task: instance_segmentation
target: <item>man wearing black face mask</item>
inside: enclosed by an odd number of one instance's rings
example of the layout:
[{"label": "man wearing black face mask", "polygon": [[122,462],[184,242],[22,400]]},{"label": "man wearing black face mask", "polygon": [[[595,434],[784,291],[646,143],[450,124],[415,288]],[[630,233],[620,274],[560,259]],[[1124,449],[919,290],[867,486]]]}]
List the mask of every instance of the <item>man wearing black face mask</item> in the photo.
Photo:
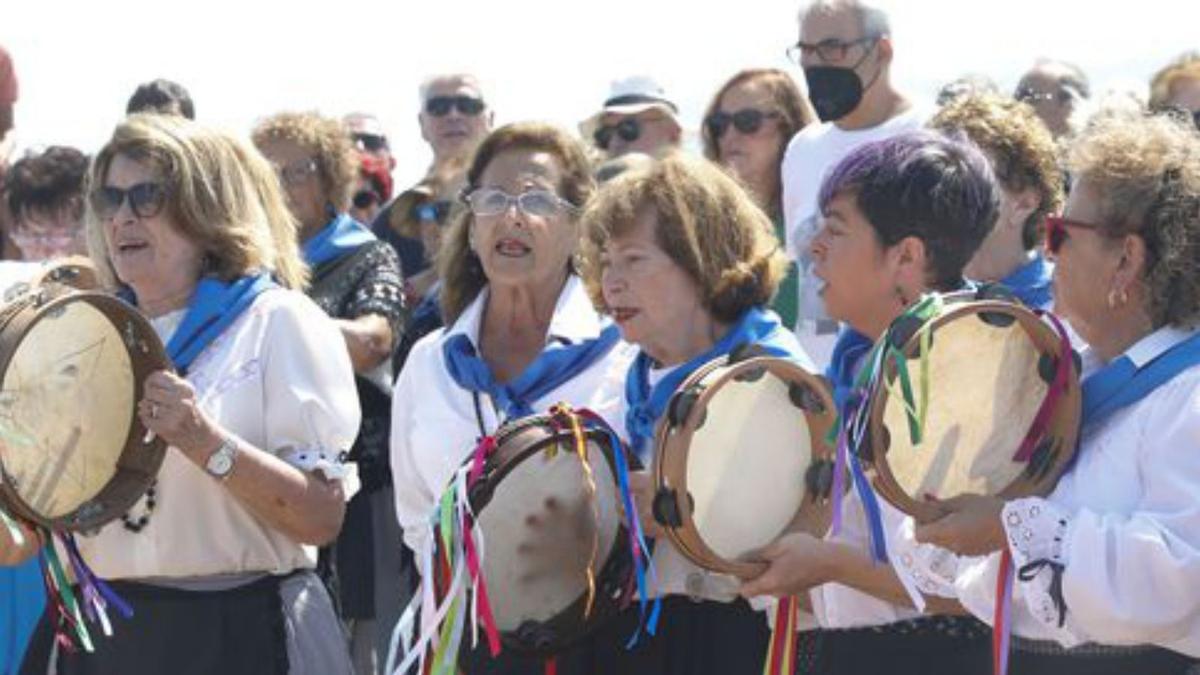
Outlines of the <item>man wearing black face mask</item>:
[{"label": "man wearing black face mask", "polygon": [[795,329],[805,349],[821,368],[828,364],[837,334],[837,324],[825,315],[820,295],[820,281],[812,275],[807,243],[818,229],[817,191],[824,173],[858,145],[922,127],[926,117],[893,87],[890,74],[893,52],[890,23],[886,14],[868,0],[816,0],[801,12],[800,40],[788,50],[789,56],[804,69],[809,98],[823,123],[806,127],[791,140],[782,162],[784,218],[787,225],[787,250],[801,267],[799,317]]}]

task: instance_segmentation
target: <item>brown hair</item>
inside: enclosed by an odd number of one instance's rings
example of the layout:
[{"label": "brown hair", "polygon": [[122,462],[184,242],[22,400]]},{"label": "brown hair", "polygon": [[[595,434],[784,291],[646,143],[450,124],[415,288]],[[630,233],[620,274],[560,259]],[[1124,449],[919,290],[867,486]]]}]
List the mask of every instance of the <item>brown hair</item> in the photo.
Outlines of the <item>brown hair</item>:
[{"label": "brown hair", "polygon": [[[714,162],[720,162],[718,144],[703,121],[719,109],[721,99],[730,89],[748,82],[756,82],[766,89],[778,115],[778,125],[781,135],[779,154],[781,161],[788,144],[794,135],[802,129],[815,122],[817,118],[810,102],[800,91],[792,77],[784,71],[772,68],[745,69],[736,74],[719,89],[707,107],[702,118],[701,129],[704,156]],[[782,180],[776,184],[776,194],[767,196],[766,208],[772,218],[780,217],[782,209]]]},{"label": "brown hair", "polygon": [[273,140],[281,140],[297,144],[312,154],[318,168],[318,173],[326,200],[338,213],[345,212],[349,207],[352,194],[360,170],[360,161],[347,127],[340,120],[324,117],[314,112],[284,112],[269,117],[258,123],[252,134],[253,142],[260,147]]},{"label": "brown hair", "polygon": [[1150,86],[1150,95],[1149,104],[1152,109],[1158,109],[1164,107],[1172,96],[1175,85],[1182,80],[1195,80],[1200,81],[1200,51],[1189,51],[1179,56],[1153,76]]},{"label": "brown hair", "polygon": [[[117,126],[109,142],[99,151],[87,175],[90,191],[101,186],[115,156],[121,155],[154,168],[159,174],[167,196],[165,212],[183,236],[198,244],[204,254],[206,269],[226,281],[261,269],[270,270],[283,285],[297,289],[305,287],[308,270],[301,259],[296,237],[297,225],[287,206],[275,173],[265,158],[248,143],[228,133],[211,129],[181,117],[152,114],[132,114]],[[117,283],[100,222],[89,201],[87,224],[89,255],[96,261],[101,278],[108,286]]]},{"label": "brown hair", "polygon": [[632,229],[644,208],[656,215],[658,246],[700,286],[703,304],[718,321],[731,323],[752,307],[769,303],[786,271],[787,261],[774,234],[770,220],[733,178],[709,161],[673,153],[649,167],[624,173],[607,184],[583,214],[582,274],[591,297],[598,308],[605,309],[601,287],[602,253],[610,240]]},{"label": "brown hair", "polygon": [[[562,168],[562,181],[559,187],[560,197],[581,209],[592,196],[595,186],[587,156],[581,144],[565,131],[553,125],[533,122],[524,122],[506,125],[491,132],[478,147],[468,170],[464,195],[478,187],[483,173],[494,158],[503,152],[517,150],[549,153],[557,159]],[[437,262],[442,282],[441,304],[446,326],[451,324],[476,297],[488,282],[481,263],[469,246],[469,231],[474,218],[469,209],[463,209],[443,236]],[[573,222],[576,216],[569,214]]]},{"label": "brown hair", "polygon": [[1100,229],[1113,238],[1136,233],[1145,243],[1147,255],[1143,281],[1148,289],[1148,312],[1154,326],[1194,326],[1200,318],[1200,138],[1191,125],[1167,116],[1124,110],[1098,113],[1074,142],[1068,157],[1068,167],[1077,181],[1086,181],[1099,195]]},{"label": "brown hair", "polygon": [[1052,135],[1029,105],[993,94],[967,94],[954,99],[939,111],[929,123],[930,127],[946,133],[963,132],[988,156],[994,173],[1001,186],[1014,193],[1032,188],[1038,195],[1038,205],[1023,225],[1022,241],[1026,251],[1038,244],[1040,226],[1046,216],[1061,209],[1063,202],[1063,175],[1058,163],[1058,150]]}]

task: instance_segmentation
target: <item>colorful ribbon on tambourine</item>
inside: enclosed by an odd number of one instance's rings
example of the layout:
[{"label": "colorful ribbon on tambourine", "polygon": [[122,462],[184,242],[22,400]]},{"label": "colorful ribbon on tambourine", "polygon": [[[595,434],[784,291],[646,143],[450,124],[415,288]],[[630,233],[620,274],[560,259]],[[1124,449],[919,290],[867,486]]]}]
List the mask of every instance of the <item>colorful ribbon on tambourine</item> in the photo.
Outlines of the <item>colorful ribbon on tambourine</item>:
[{"label": "colorful ribbon on tambourine", "polygon": [[1029,462],[1032,458],[1035,450],[1046,435],[1061,400],[1067,391],[1072,365],[1072,347],[1065,329],[1057,317],[1045,311],[1036,310],[1038,316],[1049,320],[1059,337],[1059,357],[1056,361],[1055,372],[1040,406],[1022,442],[1012,460],[1018,462]]},{"label": "colorful ribbon on tambourine", "polygon": [[[426,552],[419,591],[403,614],[392,635],[385,673],[405,673],[416,663],[423,674],[454,675],[457,671],[457,656],[465,632],[470,626],[472,645],[476,644],[480,630],[485,633],[490,653],[497,657],[503,646],[492,614],[486,582],[482,572],[486,551],[485,541],[470,505],[469,493],[480,479],[487,459],[496,449],[496,437],[486,436],[478,442],[469,464],[459,469],[439,502],[430,526],[435,545]],[[552,425],[570,433],[574,443],[567,447],[580,458],[593,495],[595,491],[595,479],[588,458],[586,434],[592,428],[611,434],[623,503],[627,508],[634,563],[644,616],[648,598],[646,576],[653,577],[629,487],[628,468],[620,440],[606,423],[591,411],[560,405],[551,410]],[[599,551],[595,551],[588,570],[589,582],[588,613],[595,598],[594,563]],[[657,603],[646,630],[653,634],[658,615]],[[413,639],[418,617],[421,623],[418,638]],[[557,445],[547,451],[557,452]]]},{"label": "colorful ribbon on tambourine", "polygon": [[[80,554],[72,534],[63,532],[55,533],[40,527],[38,533],[45,544],[37,554],[47,596],[47,606],[55,632],[56,641],[66,650],[82,649],[87,652],[94,652],[94,643],[88,624],[99,625],[104,636],[111,636],[114,630],[107,611],[111,604],[126,619],[132,618],[133,609],[107,585],[95,575]],[[18,546],[25,545],[25,536],[13,518],[0,509],[0,518],[11,540]],[[70,572],[74,575],[80,594],[78,598],[67,572],[68,568],[61,559],[56,540],[66,556]]]},{"label": "colorful ribbon on tambourine", "polygon": [[763,670],[763,675],[793,675],[796,671],[798,658],[799,620],[799,599],[793,595],[777,599],[774,625]]},{"label": "colorful ribbon on tambourine", "polygon": [[993,639],[992,650],[994,675],[1007,675],[1011,635],[1011,609],[1014,578],[1013,563],[1009,549],[1005,547],[1002,551],[997,576],[996,600],[993,621]]},{"label": "colorful ribbon on tambourine", "polygon": [[[881,388],[886,388],[891,396],[904,406],[911,441],[918,445],[923,439],[929,401],[929,360],[927,356],[931,344],[930,320],[941,311],[943,304],[941,296],[932,294],[924,296],[896,319],[867,355],[854,380],[854,385],[828,440],[836,444],[831,531],[835,536],[841,531],[844,493],[844,475],[848,471],[861,501],[868,525],[873,559],[882,563],[888,560],[881,507],[862,466],[862,457],[871,455],[872,449],[863,446],[869,442],[870,402]],[[921,348],[920,373],[915,392],[909,367],[909,359],[894,338],[893,332],[910,318],[922,323],[918,331]],[[893,362],[899,391],[887,381],[885,364],[889,358]]]}]

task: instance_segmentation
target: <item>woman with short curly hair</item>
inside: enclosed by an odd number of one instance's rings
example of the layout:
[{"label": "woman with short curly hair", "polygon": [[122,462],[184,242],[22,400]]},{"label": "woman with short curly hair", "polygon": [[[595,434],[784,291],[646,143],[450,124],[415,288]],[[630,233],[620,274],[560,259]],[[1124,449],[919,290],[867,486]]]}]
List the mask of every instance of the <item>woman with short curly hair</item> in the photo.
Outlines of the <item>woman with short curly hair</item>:
[{"label": "woman with short curly hair", "polygon": [[1058,164],[1057,147],[1049,131],[1027,104],[992,94],[970,94],[955,99],[940,110],[930,122],[929,126],[945,133],[963,133],[983,151],[990,161],[999,189],[1000,205],[996,224],[963,272],[974,281],[999,282],[1010,288],[1027,306],[1047,309],[1052,302],[1051,267],[1039,252],[1040,230],[1046,216],[1059,210],[1063,200],[1063,176]]},{"label": "woman with short curly hair", "polygon": [[962,559],[949,586],[965,607],[987,621],[993,616],[999,551],[1007,549],[1019,573],[1013,590],[1014,672],[1039,674],[1184,673],[1200,654],[1200,513],[1195,506],[1200,484],[1200,455],[1195,451],[1200,425],[1200,137],[1181,120],[1134,111],[1105,113],[1093,119],[1073,144],[1067,160],[1075,182],[1062,216],[1047,219],[1046,246],[1055,259],[1056,306],[1085,341],[1081,445],[1073,466],[1049,496],[1003,501],[983,497],[957,502],[945,519],[918,530],[916,537],[976,558]]},{"label": "woman with short curly hair", "polygon": [[[782,326],[777,315],[765,309],[783,276],[786,262],[766,215],[736,181],[709,161],[673,154],[644,168],[627,171],[606,184],[584,214],[583,274],[595,304],[615,319],[624,339],[640,347],[625,383],[625,435],[647,466],[654,454],[653,431],[675,389],[703,364],[731,353],[738,346],[757,345],[770,355],[796,360],[811,370],[813,366],[790,330]],[[630,475],[643,527],[658,538],[655,559],[663,605],[658,634],[635,650],[623,650],[621,637],[637,626],[638,610],[630,607],[612,630],[612,650],[597,656],[596,672],[665,675],[697,675],[753,672],[761,667],[769,636],[764,616],[733,595],[737,583],[730,577],[706,573],[692,564],[664,537],[649,509],[653,500],[653,483],[646,472]]]},{"label": "woman with short curly hair", "polygon": [[391,516],[390,476],[387,459],[392,380],[390,358],[402,331],[403,310],[401,270],[394,250],[347,214],[352,190],[358,178],[358,155],[342,122],[312,113],[282,113],[262,121],[253,133],[254,143],[274,166],[287,195],[288,206],[299,224],[302,253],[312,272],[307,294],[333,319],[341,333],[355,370],[362,425],[349,456],[357,465],[364,488],[348,503],[345,523],[335,545],[322,551],[321,571],[340,596],[339,608],[348,626],[357,670],[374,672],[381,641],[376,639],[375,617],[398,614],[400,600],[391,588],[401,549],[394,544],[394,525],[389,529],[384,525]]}]

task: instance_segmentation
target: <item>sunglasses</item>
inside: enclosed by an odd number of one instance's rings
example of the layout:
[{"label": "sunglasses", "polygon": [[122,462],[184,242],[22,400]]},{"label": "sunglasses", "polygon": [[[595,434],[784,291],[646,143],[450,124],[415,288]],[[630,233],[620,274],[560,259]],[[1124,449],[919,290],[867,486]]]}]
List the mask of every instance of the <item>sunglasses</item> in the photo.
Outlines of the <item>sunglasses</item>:
[{"label": "sunglasses", "polygon": [[389,149],[388,141],[385,136],[365,133],[354,134],[354,139],[359,149],[368,152],[377,152]]},{"label": "sunglasses", "polygon": [[1098,229],[1100,225],[1070,219],[1055,215],[1050,215],[1045,218],[1044,225],[1045,234],[1044,245],[1048,254],[1053,255],[1057,254],[1068,237],[1067,227],[1074,227],[1093,230]]},{"label": "sunglasses", "polygon": [[641,134],[641,126],[638,120],[632,117],[627,117],[612,125],[600,126],[594,133],[593,138],[596,146],[603,150],[607,150],[615,134],[628,144],[637,140]]},{"label": "sunglasses", "polygon": [[506,213],[514,202],[523,214],[535,217],[552,217],[564,209],[574,209],[573,205],[549,190],[530,190],[514,196],[502,190],[490,188],[481,188],[472,192],[465,197],[467,204],[474,215],[486,217],[495,216]]},{"label": "sunglasses", "polygon": [[355,193],[352,198],[352,203],[355,208],[360,209],[367,209],[381,202],[380,196],[372,190],[362,190]]},{"label": "sunglasses", "polygon": [[1034,105],[1041,103],[1055,102],[1061,105],[1068,103],[1073,99],[1072,93],[1066,89],[1061,89],[1051,92],[1047,92],[1039,91],[1027,88],[1022,88],[1015,91],[1014,98],[1019,101]]},{"label": "sunglasses", "polygon": [[779,117],[779,112],[767,112],[752,108],[745,108],[732,113],[718,111],[708,116],[705,120],[705,124],[713,140],[720,140],[731,125],[739,132],[746,135],[752,135],[758,132],[766,119]]},{"label": "sunglasses", "polygon": [[457,96],[438,96],[428,99],[425,104],[425,112],[434,117],[442,117],[448,115],[452,108],[457,109],[460,114],[473,117],[479,115],[483,110],[485,105],[482,99],[468,96],[459,95]]},{"label": "sunglasses", "polygon": [[419,222],[431,222],[441,225],[445,223],[449,214],[451,207],[451,202],[444,200],[435,201],[419,204],[413,207],[412,212],[412,217]]},{"label": "sunglasses", "polygon": [[152,218],[161,212],[166,202],[166,190],[162,184],[151,182],[137,184],[125,189],[112,186],[104,186],[97,189],[91,195],[93,209],[102,220],[110,220],[120,211],[122,205],[127,201],[133,214],[140,219]]}]

